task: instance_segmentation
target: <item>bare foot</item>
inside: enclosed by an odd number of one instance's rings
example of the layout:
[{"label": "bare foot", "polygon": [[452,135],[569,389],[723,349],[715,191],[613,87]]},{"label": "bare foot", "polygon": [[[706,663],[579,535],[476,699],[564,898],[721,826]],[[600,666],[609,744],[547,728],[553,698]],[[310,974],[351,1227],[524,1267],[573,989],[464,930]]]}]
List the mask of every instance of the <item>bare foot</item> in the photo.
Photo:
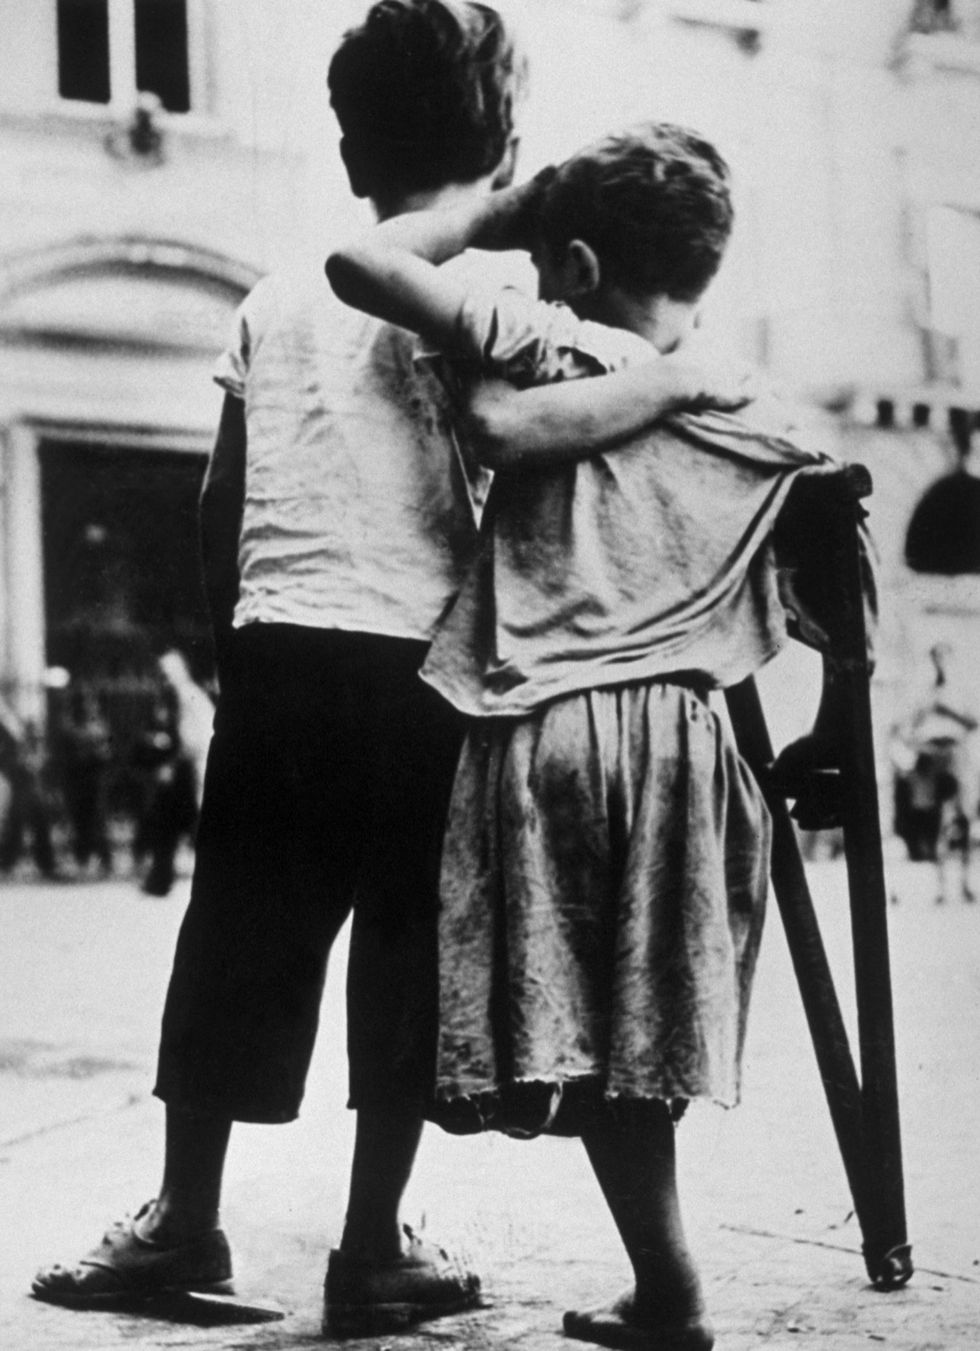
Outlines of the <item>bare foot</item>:
[{"label": "bare foot", "polygon": [[637,1310],[634,1293],[629,1292],[607,1306],[587,1311],[569,1311],[564,1315],[563,1326],[566,1335],[603,1346],[628,1351],[710,1351],[714,1344],[714,1331],[709,1319],[700,1308],[685,1319],[665,1323],[656,1319],[655,1315]]}]

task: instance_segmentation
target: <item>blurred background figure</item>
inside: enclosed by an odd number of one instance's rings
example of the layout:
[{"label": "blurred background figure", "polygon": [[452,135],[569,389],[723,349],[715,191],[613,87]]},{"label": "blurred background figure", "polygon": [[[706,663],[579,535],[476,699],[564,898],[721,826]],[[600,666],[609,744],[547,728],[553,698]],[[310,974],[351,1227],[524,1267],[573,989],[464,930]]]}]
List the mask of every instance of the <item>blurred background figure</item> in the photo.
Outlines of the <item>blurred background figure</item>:
[{"label": "blurred background figure", "polygon": [[137,827],[134,855],[139,859],[149,855],[149,866],[141,888],[149,895],[166,896],[173,885],[177,851],[183,839],[192,841],[197,822],[205,761],[211,734],[214,708],[209,695],[193,680],[183,654],[171,649],[160,658],[159,668],[162,679],[160,693],[152,712],[150,725],[136,747],[137,762],[148,771],[150,783],[144,815]]},{"label": "blurred background figure", "polygon": [[178,650],[172,649],[163,653],[159,662],[160,671],[166,686],[172,692],[176,706],[178,734],[183,755],[190,762],[193,772],[193,790],[195,802],[199,803],[202,789],[204,770],[213,727],[214,706],[210,696],[193,678],[184,655]]},{"label": "blurred background figure", "polygon": [[11,873],[29,847],[38,872],[45,878],[56,879],[58,873],[52,837],[50,808],[45,780],[47,759],[43,736],[33,720],[21,720],[0,698],[0,778],[3,782],[3,790],[0,794],[0,874]]},{"label": "blurred background figure", "polygon": [[61,787],[71,835],[72,853],[80,870],[86,870],[94,857],[104,877],[112,873],[112,856],[107,817],[107,798],[108,776],[112,754],[111,733],[95,692],[85,685],[70,690],[67,716],[61,728]]},{"label": "blurred background figure", "polygon": [[939,902],[953,897],[954,877],[958,879],[958,894],[968,902],[976,899],[971,883],[972,833],[980,799],[980,758],[977,745],[978,715],[976,702],[966,684],[957,676],[952,645],[940,641],[929,650],[930,673],[893,730],[890,750],[894,774],[894,831],[905,843],[910,860],[936,862],[939,874]]}]

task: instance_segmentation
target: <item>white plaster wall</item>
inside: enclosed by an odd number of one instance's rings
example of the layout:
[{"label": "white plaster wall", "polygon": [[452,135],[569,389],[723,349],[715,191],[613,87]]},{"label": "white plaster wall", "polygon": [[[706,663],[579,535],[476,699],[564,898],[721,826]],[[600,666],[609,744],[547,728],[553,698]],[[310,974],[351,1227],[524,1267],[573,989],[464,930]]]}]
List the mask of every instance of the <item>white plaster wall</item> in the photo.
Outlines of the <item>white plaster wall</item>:
[{"label": "white plaster wall", "polygon": [[[671,0],[626,5],[587,0],[509,0],[531,58],[531,90],[523,121],[523,171],[530,172],[613,126],[642,117],[662,117],[694,124],[718,142],[735,169],[739,225],[713,301],[722,335],[736,350],[766,358],[783,381],[803,387],[916,382],[924,375],[919,332],[924,265],[916,233],[922,210],[936,199],[980,200],[980,71],[936,71],[895,60],[899,34],[909,12],[907,0],[774,0],[741,7],[766,23],[759,53],[749,56],[723,29],[674,21]],[[333,240],[368,218],[348,194],[325,90],[326,63],[342,31],[364,13],[361,0],[200,0],[208,105],[188,119],[167,119],[166,164],[152,169],[107,155],[102,142],[113,124],[103,111],[63,105],[55,117],[54,0],[0,0],[0,253],[73,233],[141,232],[189,238],[268,267],[301,253],[318,260]]]},{"label": "white plaster wall", "polygon": [[33,0],[32,4],[20,0],[0,0],[0,33],[4,34],[0,47],[0,99],[4,108],[34,111],[41,104],[57,98],[56,12],[54,0]]}]

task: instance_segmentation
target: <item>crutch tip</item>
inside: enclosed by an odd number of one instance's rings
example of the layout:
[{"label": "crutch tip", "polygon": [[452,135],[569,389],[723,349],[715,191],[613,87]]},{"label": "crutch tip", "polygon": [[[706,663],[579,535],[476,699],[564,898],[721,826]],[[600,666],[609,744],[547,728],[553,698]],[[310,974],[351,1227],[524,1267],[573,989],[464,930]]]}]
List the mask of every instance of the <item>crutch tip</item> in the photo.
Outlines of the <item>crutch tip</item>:
[{"label": "crutch tip", "polygon": [[876,1260],[872,1260],[866,1252],[866,1263],[874,1288],[883,1291],[890,1291],[904,1286],[910,1279],[914,1272],[910,1244],[904,1243],[893,1247]]}]

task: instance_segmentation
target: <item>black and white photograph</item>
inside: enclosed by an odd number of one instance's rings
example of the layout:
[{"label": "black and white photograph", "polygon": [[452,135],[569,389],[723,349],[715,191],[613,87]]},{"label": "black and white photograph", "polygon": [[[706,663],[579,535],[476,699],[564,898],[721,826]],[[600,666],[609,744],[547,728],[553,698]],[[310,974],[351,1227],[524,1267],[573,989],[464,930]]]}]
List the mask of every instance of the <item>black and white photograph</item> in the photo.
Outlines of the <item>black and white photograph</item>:
[{"label": "black and white photograph", "polygon": [[6,1351],[300,1351],[559,1351],[585,1345],[636,1351],[974,1351],[980,1330],[980,0],[0,0],[0,1343]]}]

